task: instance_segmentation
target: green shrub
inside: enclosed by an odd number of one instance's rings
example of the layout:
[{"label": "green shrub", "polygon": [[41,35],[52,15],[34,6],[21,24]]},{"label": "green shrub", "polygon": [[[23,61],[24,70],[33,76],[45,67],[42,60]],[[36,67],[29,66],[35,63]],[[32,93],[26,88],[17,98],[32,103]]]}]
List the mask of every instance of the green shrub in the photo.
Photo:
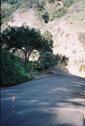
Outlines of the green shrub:
[{"label": "green shrub", "polygon": [[31,76],[27,76],[25,73],[24,67],[23,67],[21,59],[20,59],[17,57],[16,57],[5,50],[2,50],[0,59],[1,67],[1,86],[6,86],[15,85],[15,84],[24,82],[32,79],[32,77]]},{"label": "green shrub", "polygon": [[60,17],[64,16],[66,14],[67,10],[64,8],[60,8],[60,9],[56,11],[56,16],[57,18]]},{"label": "green shrub", "polygon": [[10,8],[2,8],[1,13],[1,18],[5,18],[5,17],[10,15],[11,13]]},{"label": "green shrub", "polygon": [[36,1],[36,4],[38,8],[43,9],[44,9],[45,4],[46,6],[45,1],[40,1],[42,2]]},{"label": "green shrub", "polygon": [[15,4],[19,2],[19,0],[10,0],[9,3],[11,4]]},{"label": "green shrub", "polygon": [[40,57],[38,62],[37,63],[37,68],[36,66],[37,70],[41,71],[44,70],[48,70],[55,66],[55,65],[62,64],[62,63],[66,65],[68,64],[68,58],[66,56],[58,55],[60,54],[54,55],[53,53],[49,52],[44,52],[46,53],[42,53]]},{"label": "green shrub", "polygon": [[1,23],[3,24],[7,22],[11,17],[10,17],[13,12],[17,10],[16,9],[20,7],[21,3],[17,3],[15,4],[11,5],[13,4],[2,4],[1,11]]},{"label": "green shrub", "polygon": [[48,12],[44,12],[42,15],[42,19],[43,18],[45,23],[48,23],[49,19],[49,15]]},{"label": "green shrub", "polygon": [[65,16],[66,12],[67,14],[67,9],[63,7],[64,8],[61,8],[55,11],[50,15],[50,19],[51,21],[55,19],[55,18],[59,18]]},{"label": "green shrub", "polygon": [[39,17],[40,15],[41,19],[43,19],[45,23],[48,23],[49,19],[49,14],[44,6],[40,6],[42,7],[38,7]]},{"label": "green shrub", "polygon": [[57,56],[56,56],[51,52],[44,52],[46,53],[42,53],[40,57],[38,63],[39,61],[39,67],[37,67],[41,69],[39,70],[47,70],[54,66],[55,65],[59,64],[58,63],[57,58]]},{"label": "green shrub", "polygon": [[69,7],[73,4],[74,0],[65,0],[64,3],[65,8],[66,7]]},{"label": "green shrub", "polygon": [[54,0],[48,0],[49,3],[54,3],[56,1]]}]

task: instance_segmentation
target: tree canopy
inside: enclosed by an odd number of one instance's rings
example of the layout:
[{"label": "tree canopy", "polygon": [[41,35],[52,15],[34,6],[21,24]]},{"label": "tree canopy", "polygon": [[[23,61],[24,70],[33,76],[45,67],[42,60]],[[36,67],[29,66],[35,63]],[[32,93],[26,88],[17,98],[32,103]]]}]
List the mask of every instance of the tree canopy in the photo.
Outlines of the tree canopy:
[{"label": "tree canopy", "polygon": [[10,27],[9,25],[9,27],[5,29],[2,33],[2,46],[3,46],[9,50],[15,51],[16,50],[20,49],[24,54],[25,61],[26,63],[29,59],[30,54],[31,54],[34,49],[39,51],[42,52],[40,51],[45,51],[52,52],[52,48],[53,44],[52,37],[48,32],[46,34],[42,35],[40,31],[33,28],[30,28],[26,26],[16,27]]}]

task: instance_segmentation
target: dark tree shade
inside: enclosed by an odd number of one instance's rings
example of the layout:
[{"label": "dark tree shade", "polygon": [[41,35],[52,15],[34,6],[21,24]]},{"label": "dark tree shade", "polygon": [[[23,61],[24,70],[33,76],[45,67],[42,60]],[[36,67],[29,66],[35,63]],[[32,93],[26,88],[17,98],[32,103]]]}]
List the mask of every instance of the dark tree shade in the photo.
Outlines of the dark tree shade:
[{"label": "dark tree shade", "polygon": [[42,36],[40,31],[33,28],[30,28],[26,26],[16,27],[10,27],[10,26],[2,32],[2,46],[4,46],[9,50],[11,49],[12,51],[17,50],[19,49],[23,51],[25,60],[26,63],[29,59],[29,57],[32,51],[35,49],[39,51],[51,51],[52,53],[52,43],[53,45],[52,37],[47,34],[47,33],[43,35]]}]

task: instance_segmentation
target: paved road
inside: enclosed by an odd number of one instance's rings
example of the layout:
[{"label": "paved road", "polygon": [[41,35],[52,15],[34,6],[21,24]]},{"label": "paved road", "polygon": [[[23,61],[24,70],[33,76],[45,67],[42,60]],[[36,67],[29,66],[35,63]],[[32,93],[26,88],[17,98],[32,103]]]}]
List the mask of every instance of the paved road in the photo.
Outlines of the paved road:
[{"label": "paved road", "polygon": [[1,118],[1,122],[2,126],[84,126],[84,120],[83,122],[85,111],[85,100],[83,95],[83,91],[85,84],[85,79],[83,79],[67,75],[59,73],[57,75],[55,74],[50,75],[44,78],[43,78],[29,82],[16,86],[2,89],[1,92],[1,114],[2,114]]}]

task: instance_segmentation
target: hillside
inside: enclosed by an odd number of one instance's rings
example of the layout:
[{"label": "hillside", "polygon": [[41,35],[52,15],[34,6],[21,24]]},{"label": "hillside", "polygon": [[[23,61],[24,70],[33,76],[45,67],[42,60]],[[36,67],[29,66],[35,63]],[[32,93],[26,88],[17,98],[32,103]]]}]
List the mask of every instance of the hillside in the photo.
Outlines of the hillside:
[{"label": "hillside", "polygon": [[[54,44],[53,50],[55,54],[59,53],[60,54],[65,55],[69,58],[69,62],[67,67],[69,72],[75,75],[85,77],[85,0],[64,0],[63,3],[61,1],[55,0],[31,0],[16,0],[14,4],[9,2],[2,2],[2,12],[3,16],[2,21],[2,29],[6,27],[7,25],[16,26],[26,25],[40,29],[43,33],[45,31],[49,31],[51,32],[53,36]],[[5,8],[5,12],[4,10]]]}]

